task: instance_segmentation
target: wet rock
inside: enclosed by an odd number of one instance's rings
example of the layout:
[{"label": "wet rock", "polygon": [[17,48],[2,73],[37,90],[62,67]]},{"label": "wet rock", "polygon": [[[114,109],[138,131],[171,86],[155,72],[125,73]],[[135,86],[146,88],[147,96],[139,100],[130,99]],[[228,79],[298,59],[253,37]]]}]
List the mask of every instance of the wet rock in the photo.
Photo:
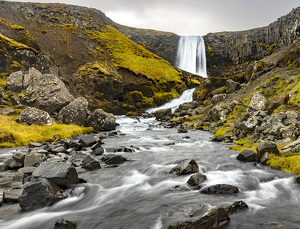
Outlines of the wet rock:
[{"label": "wet rock", "polygon": [[104,152],[103,146],[102,148],[101,146],[93,150],[92,154],[96,155],[97,156],[102,155]]},{"label": "wet rock", "polygon": [[86,169],[87,170],[91,171],[94,170],[99,169],[101,168],[100,163],[92,154],[90,154],[86,156],[82,162],[82,167]]},{"label": "wet rock", "polygon": [[30,211],[49,206],[62,199],[67,198],[67,196],[63,191],[63,190],[53,183],[49,181],[46,179],[39,179],[28,183],[24,185],[24,189],[21,196],[19,198],[19,204],[21,208],[22,211]]},{"label": "wet rock", "polygon": [[97,109],[89,116],[87,121],[87,125],[93,127],[95,131],[109,131],[114,130],[117,124],[116,124],[114,115],[106,112],[101,109]]},{"label": "wet rock", "polygon": [[76,229],[77,227],[77,223],[75,222],[63,219],[58,219],[55,224],[53,228],[54,229]]},{"label": "wet rock", "polygon": [[227,195],[238,193],[239,191],[240,190],[236,187],[232,185],[224,184],[219,184],[211,186],[202,189],[201,188],[200,193],[205,194],[229,194]]},{"label": "wet rock", "polygon": [[132,147],[121,147],[123,146],[119,147],[115,149],[114,148],[114,152],[120,152],[131,153],[135,152],[135,149]]},{"label": "wet rock", "polygon": [[72,124],[81,126],[85,126],[89,113],[88,108],[88,102],[86,98],[81,97],[76,99],[66,106],[62,108],[59,112],[57,121],[60,123],[68,124]]},{"label": "wet rock", "polygon": [[206,229],[217,228],[223,225],[229,221],[230,219],[228,215],[228,213],[225,208],[218,206],[214,206],[209,209],[201,216],[196,220],[192,221],[180,222],[173,224],[168,227],[168,229]]},{"label": "wet rock", "polygon": [[40,110],[36,108],[30,107],[28,107],[22,111],[17,120],[17,122],[29,125],[42,125],[40,126],[48,125],[52,125],[52,120],[49,114],[45,111]]},{"label": "wet rock", "polygon": [[14,110],[10,108],[1,108],[0,110],[0,114],[8,116],[16,115],[20,113],[19,112]]},{"label": "wet rock", "polygon": [[78,182],[78,177],[76,169],[71,165],[66,163],[58,162],[44,162],[33,172],[32,176],[35,178],[45,178],[57,185],[63,188],[67,188],[71,186],[73,184],[77,184]]},{"label": "wet rock", "polygon": [[44,154],[36,153],[31,153],[27,155],[26,154],[24,161],[24,167],[28,167],[32,166],[36,167],[40,165],[42,162],[46,160],[46,156]]},{"label": "wet rock", "polygon": [[184,125],[180,125],[177,131],[179,133],[188,133],[187,127]]},{"label": "wet rock", "polygon": [[229,206],[225,208],[227,209],[225,210],[227,210],[229,214],[233,214],[249,208],[247,204],[243,201],[239,201],[235,202]]},{"label": "wet rock", "polygon": [[194,189],[199,189],[201,188],[201,184],[206,180],[207,180],[207,179],[206,175],[199,173],[192,175],[187,182],[190,186],[194,187]]},{"label": "wet rock", "polygon": [[18,203],[18,200],[21,195],[23,191],[23,189],[10,189],[10,190],[3,193],[3,203]]},{"label": "wet rock", "polygon": [[120,155],[110,154],[108,154],[101,158],[102,162],[103,161],[107,164],[109,165],[114,164],[121,164],[125,162],[126,161],[128,160]]},{"label": "wet rock", "polygon": [[243,149],[245,150],[241,151],[237,157],[238,160],[248,162],[252,162],[256,160],[256,152],[254,150],[250,149]]},{"label": "wet rock", "polygon": [[154,116],[155,116],[157,120],[166,120],[170,119],[170,117],[172,114],[172,109],[170,108],[166,109],[164,109],[156,111],[154,114]]},{"label": "wet rock", "polygon": [[215,136],[217,137],[213,137],[212,140],[214,142],[221,142],[225,139],[221,136]]},{"label": "wet rock", "polygon": [[248,107],[248,112],[252,112],[256,111],[265,110],[267,108],[267,104],[268,102],[266,98],[259,92],[256,92],[251,96]]},{"label": "wet rock", "polygon": [[256,149],[257,153],[258,160],[259,159],[263,158],[262,157],[266,152],[274,154],[279,154],[279,151],[276,143],[275,142],[267,141],[261,141],[258,145]]},{"label": "wet rock", "polygon": [[299,175],[296,179],[296,183],[299,184],[300,184],[300,177]]},{"label": "wet rock", "polygon": [[26,154],[22,152],[14,152],[12,156],[13,159],[17,162],[19,162],[23,164],[24,162],[24,161]]},{"label": "wet rock", "polygon": [[185,186],[181,185],[177,185],[173,187],[172,190],[175,191],[189,191],[190,189]]},{"label": "wet rock", "polygon": [[81,146],[85,147],[89,147],[92,146],[97,143],[97,140],[91,135],[83,135],[79,137],[79,144],[80,142]]},{"label": "wet rock", "polygon": [[174,173],[179,176],[180,175],[184,175],[188,174],[197,173],[199,172],[199,167],[197,163],[193,160],[188,159],[183,161],[174,167],[168,172],[170,173]]}]

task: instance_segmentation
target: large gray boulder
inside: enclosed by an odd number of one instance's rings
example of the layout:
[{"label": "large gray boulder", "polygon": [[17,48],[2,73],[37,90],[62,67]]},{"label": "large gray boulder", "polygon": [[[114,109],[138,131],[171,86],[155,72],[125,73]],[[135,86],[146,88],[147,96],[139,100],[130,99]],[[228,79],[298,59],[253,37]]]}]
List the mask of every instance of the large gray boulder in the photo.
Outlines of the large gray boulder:
[{"label": "large gray boulder", "polygon": [[64,83],[60,80],[58,76],[54,74],[43,74],[39,71],[34,68],[30,68],[27,72],[21,71],[13,73],[7,78],[7,89],[8,89],[14,92],[22,92],[24,95],[22,99],[22,103],[27,105],[47,111],[50,114],[57,112],[62,108],[74,100],[73,96],[69,92]]},{"label": "large gray boulder", "polygon": [[261,141],[258,145],[256,149],[257,153],[257,159],[259,160],[263,157],[265,153],[274,154],[279,154],[279,151],[276,143],[275,142],[267,141]]},{"label": "large gray boulder", "polygon": [[36,108],[30,107],[28,107],[22,111],[17,120],[17,122],[29,125],[42,125],[40,126],[48,125],[52,125],[52,120],[49,114],[45,111]]},{"label": "large gray boulder", "polygon": [[156,118],[156,119],[160,120],[164,120],[169,119],[172,114],[172,109],[170,108],[166,108],[168,109],[162,109],[155,112],[154,115]]},{"label": "large gray boulder", "polygon": [[217,104],[225,100],[227,96],[226,94],[216,94],[218,95],[214,95],[211,100],[211,101],[213,104]]},{"label": "large gray boulder", "polygon": [[78,182],[78,175],[76,170],[72,165],[62,162],[44,162],[33,172],[32,176],[35,178],[45,178],[59,186],[63,188],[67,188],[71,186],[73,184],[77,184]]},{"label": "large gray boulder", "polygon": [[62,199],[67,198],[67,196],[63,191],[63,190],[56,185],[50,182],[46,179],[39,179],[32,182],[25,184],[22,194],[19,198],[18,200],[22,211],[30,211],[49,206]]},{"label": "large gray boulder", "polygon": [[184,175],[188,174],[197,173],[199,172],[199,167],[197,163],[193,160],[188,159],[183,161],[174,167],[168,172],[170,173],[174,173],[179,176],[180,175]]},{"label": "large gray boulder", "polygon": [[226,85],[228,89],[228,93],[232,93],[240,89],[241,88],[240,83],[236,82],[231,79],[230,79],[226,81]]},{"label": "large gray boulder", "polygon": [[252,149],[243,149],[245,150],[241,151],[237,157],[238,160],[248,162],[252,162],[256,160],[256,152]]},{"label": "large gray boulder", "polygon": [[256,92],[251,96],[250,101],[248,107],[248,112],[264,110],[267,108],[268,101],[260,92]]},{"label": "large gray boulder", "polygon": [[78,125],[81,126],[85,126],[87,118],[89,113],[88,108],[88,102],[86,98],[81,97],[76,99],[72,102],[60,110],[58,115],[58,119],[57,119],[59,123],[70,124]]},{"label": "large gray boulder", "polygon": [[197,173],[197,174],[192,175],[187,182],[190,186],[194,187],[194,189],[199,189],[201,188],[201,184],[206,180],[207,180],[207,179],[206,175],[201,173]]},{"label": "large gray boulder", "polygon": [[104,111],[101,109],[97,109],[89,116],[87,122],[87,126],[93,127],[95,131],[107,131],[114,130],[117,124],[116,124],[114,115],[112,113],[108,113]]},{"label": "large gray boulder", "polygon": [[227,116],[228,115],[230,111],[226,108],[224,108],[224,107],[220,105],[217,105],[211,109],[208,114],[208,115],[212,121],[225,121]]},{"label": "large gray boulder", "polygon": [[230,220],[227,210],[225,208],[218,206],[214,206],[210,208],[205,212],[205,213],[196,220],[192,221],[180,222],[173,224],[168,227],[168,229],[209,229],[218,228]]}]

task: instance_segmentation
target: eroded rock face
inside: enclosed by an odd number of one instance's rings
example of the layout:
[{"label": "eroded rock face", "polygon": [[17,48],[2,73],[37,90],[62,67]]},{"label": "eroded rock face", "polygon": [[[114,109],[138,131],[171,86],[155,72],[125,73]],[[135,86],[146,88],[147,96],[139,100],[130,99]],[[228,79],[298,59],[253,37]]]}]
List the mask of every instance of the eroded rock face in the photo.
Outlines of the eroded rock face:
[{"label": "eroded rock face", "polygon": [[62,108],[59,112],[58,117],[58,122],[61,123],[68,124],[72,124],[81,126],[85,126],[87,118],[89,113],[88,108],[88,102],[86,98],[81,97],[76,99],[75,100],[66,106]]},{"label": "eroded rock face", "polygon": [[92,127],[97,131],[107,131],[114,130],[117,124],[116,124],[114,115],[106,112],[101,109],[97,109],[89,116],[87,121],[87,125]]},{"label": "eroded rock face", "polygon": [[48,125],[52,125],[52,120],[50,116],[47,112],[36,108],[30,107],[28,107],[22,111],[17,120],[17,122],[29,125],[42,125],[40,126]]},{"label": "eroded rock face", "polygon": [[16,92],[22,92],[24,95],[22,99],[22,103],[36,108],[44,110],[51,114],[58,111],[69,103],[74,100],[73,96],[70,94],[65,85],[59,78],[56,74],[43,74],[35,68],[30,68],[27,72],[21,71],[15,72],[10,75],[7,79],[7,89]]},{"label": "eroded rock face", "polygon": [[219,206],[216,206],[209,208],[205,213],[196,220],[193,221],[179,222],[169,226],[168,229],[207,229],[218,228],[230,220],[228,213],[225,208]]}]

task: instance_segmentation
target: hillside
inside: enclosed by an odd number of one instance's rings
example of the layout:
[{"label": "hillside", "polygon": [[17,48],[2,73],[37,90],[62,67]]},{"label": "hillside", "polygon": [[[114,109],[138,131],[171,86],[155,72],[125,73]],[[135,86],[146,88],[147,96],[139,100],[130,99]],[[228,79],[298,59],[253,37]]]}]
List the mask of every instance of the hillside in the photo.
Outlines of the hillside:
[{"label": "hillside", "polygon": [[[0,1],[0,36],[22,45],[18,47],[4,48],[8,45],[4,42],[1,46],[2,55],[5,62],[1,62],[0,73],[4,76],[14,71],[35,66],[43,72],[52,71],[54,66],[58,66],[60,77],[75,97],[84,96],[89,100],[91,108],[101,107],[108,111],[118,114],[123,114],[160,104],[178,95],[184,88],[192,86],[191,78],[197,77],[175,69],[167,61],[152,53],[133,41],[124,36],[118,29],[115,23],[105,16],[101,11],[84,7],[61,4],[43,4],[10,2]],[[52,61],[46,66],[40,66],[37,62],[38,58],[35,57],[39,54],[46,54]]]}]

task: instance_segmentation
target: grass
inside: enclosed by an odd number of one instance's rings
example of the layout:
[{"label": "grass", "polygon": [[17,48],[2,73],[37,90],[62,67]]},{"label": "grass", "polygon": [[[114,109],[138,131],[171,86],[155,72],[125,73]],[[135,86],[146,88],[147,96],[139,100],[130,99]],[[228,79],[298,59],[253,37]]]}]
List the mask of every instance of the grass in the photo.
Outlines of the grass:
[{"label": "grass", "polygon": [[128,69],[139,75],[143,75],[151,79],[158,80],[160,83],[174,81],[181,81],[179,73],[171,65],[171,64],[159,57],[153,54],[141,46],[136,44],[116,29],[110,26],[105,26],[107,27],[100,32],[98,31],[87,31],[87,33],[91,39],[105,46],[109,51],[112,58],[112,62],[117,69],[124,68]]},{"label": "grass", "polygon": [[270,155],[268,164],[269,164],[271,168],[280,170],[288,172],[292,172],[298,175],[300,175],[300,153],[293,153],[295,154],[289,153],[287,153],[281,156],[277,156],[273,154]]},{"label": "grass", "polygon": [[[38,126],[34,125],[28,126],[17,123],[15,120],[18,116],[6,116],[0,115],[0,148],[8,147],[25,146],[30,142],[50,142],[54,141],[53,136],[54,134],[58,134],[64,139],[70,138],[74,136],[81,135],[93,131],[93,128],[89,127],[83,127],[72,125],[58,124],[54,123],[53,125],[49,126]],[[11,139],[8,141],[5,139]]]}]

